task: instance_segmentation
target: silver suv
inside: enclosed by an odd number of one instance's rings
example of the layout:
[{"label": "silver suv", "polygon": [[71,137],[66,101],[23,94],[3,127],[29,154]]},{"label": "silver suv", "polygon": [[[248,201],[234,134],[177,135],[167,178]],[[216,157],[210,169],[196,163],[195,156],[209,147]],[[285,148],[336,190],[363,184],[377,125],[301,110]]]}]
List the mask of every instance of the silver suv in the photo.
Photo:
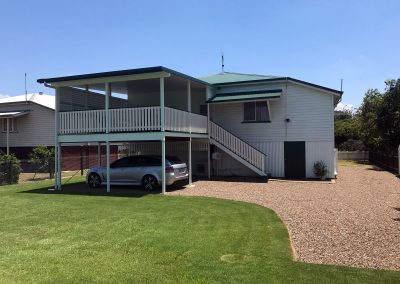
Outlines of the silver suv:
[{"label": "silver suv", "polygon": [[[160,186],[162,181],[161,160],[161,156],[143,155],[136,156],[128,156],[117,160],[110,165],[110,185],[142,185],[148,190],[152,190]],[[166,185],[171,185],[179,180],[184,180],[188,178],[188,172],[187,165],[178,158],[173,156],[166,156]],[[89,170],[86,177],[87,184],[92,188],[100,187],[102,183],[106,183],[106,167],[102,166],[97,166],[90,169]]]}]

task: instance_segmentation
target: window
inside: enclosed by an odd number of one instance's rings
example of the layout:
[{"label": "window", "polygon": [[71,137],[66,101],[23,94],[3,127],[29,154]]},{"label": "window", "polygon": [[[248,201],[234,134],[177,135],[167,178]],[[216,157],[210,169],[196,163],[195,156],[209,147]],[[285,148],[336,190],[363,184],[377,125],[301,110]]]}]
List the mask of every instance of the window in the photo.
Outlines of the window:
[{"label": "window", "polygon": [[10,118],[8,119],[3,119],[3,132],[7,132],[7,120],[9,120],[9,132],[17,132],[17,126],[16,119],[14,118]]},{"label": "window", "polygon": [[130,162],[130,157],[125,157],[123,158],[122,158],[114,162],[110,165],[111,168],[115,168],[128,167]]},{"label": "window", "polygon": [[269,107],[268,102],[266,101],[262,101],[258,102],[248,102],[244,103],[244,122],[270,122]]},{"label": "window", "polygon": [[141,163],[142,166],[160,166],[162,165],[162,161],[159,158],[147,156],[144,156]]}]

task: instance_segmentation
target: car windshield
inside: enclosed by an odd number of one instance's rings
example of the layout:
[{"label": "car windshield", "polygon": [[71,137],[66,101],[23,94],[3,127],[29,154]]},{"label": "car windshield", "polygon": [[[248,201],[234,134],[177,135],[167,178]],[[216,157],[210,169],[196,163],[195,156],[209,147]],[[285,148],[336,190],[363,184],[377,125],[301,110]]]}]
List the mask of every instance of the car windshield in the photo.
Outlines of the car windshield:
[{"label": "car windshield", "polygon": [[172,165],[177,164],[183,164],[183,163],[178,157],[174,156],[166,156],[166,158]]}]

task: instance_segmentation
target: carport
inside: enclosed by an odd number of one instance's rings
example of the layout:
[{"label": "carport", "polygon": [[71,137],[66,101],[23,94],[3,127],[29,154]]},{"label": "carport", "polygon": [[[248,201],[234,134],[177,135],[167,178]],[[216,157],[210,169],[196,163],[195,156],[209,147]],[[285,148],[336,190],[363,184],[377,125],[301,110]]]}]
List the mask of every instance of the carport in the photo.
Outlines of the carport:
[{"label": "carport", "polygon": [[[107,192],[110,192],[110,143],[160,141],[162,167],[162,193],[166,192],[165,176],[166,160],[166,139],[187,139],[188,152],[189,184],[192,184],[192,139],[208,139],[208,124],[209,120],[206,102],[211,96],[211,88],[208,83],[164,67],[145,68],[44,79],[39,79],[38,82],[55,89],[56,96],[55,117],[55,132],[56,138],[55,157],[56,189],[61,191],[61,144],[66,143],[102,143],[106,145]],[[208,151],[207,159],[208,177],[210,174],[210,156]]]}]

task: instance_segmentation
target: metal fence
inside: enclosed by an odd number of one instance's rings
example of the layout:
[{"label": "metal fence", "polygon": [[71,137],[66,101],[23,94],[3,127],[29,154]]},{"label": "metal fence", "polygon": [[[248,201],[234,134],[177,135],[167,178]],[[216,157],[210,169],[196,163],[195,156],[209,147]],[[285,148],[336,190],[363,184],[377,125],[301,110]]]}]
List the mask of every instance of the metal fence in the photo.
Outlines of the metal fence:
[{"label": "metal fence", "polygon": [[[37,182],[54,178],[54,158],[50,158],[49,160],[41,162],[34,162],[30,160],[20,160],[0,161],[0,185],[31,182]],[[91,167],[98,165],[99,161],[97,157],[82,155],[84,156],[76,156],[62,157],[61,166],[62,164],[62,178],[67,178],[79,176],[86,176],[87,170]],[[105,157],[100,160],[101,165],[105,165]],[[115,160],[118,156],[114,155],[111,160],[111,161]]]},{"label": "metal fence", "polygon": [[369,155],[369,161],[374,164],[382,168],[394,173],[398,173],[399,171],[399,156],[393,155],[389,155],[381,153],[375,152],[371,152],[370,150]]},{"label": "metal fence", "polygon": [[[21,160],[21,172],[19,176],[19,183],[28,182],[36,182],[48,179],[54,178],[54,157],[43,163],[35,163],[29,160]],[[72,157],[62,158],[61,164],[65,165],[62,169],[62,178],[77,176],[86,175],[86,171],[90,166],[87,161],[90,161],[84,156],[80,157]]]}]

